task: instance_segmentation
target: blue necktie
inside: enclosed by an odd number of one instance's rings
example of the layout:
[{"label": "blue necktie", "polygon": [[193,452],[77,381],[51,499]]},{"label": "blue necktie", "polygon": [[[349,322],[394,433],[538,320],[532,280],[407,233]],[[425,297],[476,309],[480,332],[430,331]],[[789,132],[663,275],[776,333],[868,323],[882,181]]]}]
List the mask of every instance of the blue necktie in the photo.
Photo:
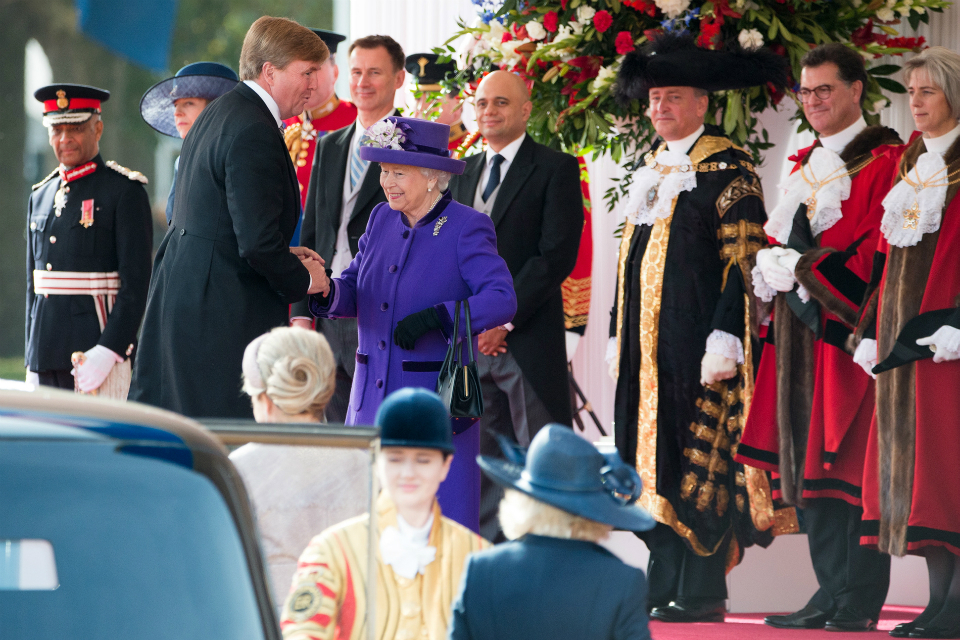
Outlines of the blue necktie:
[{"label": "blue necktie", "polygon": [[363,138],[362,134],[358,139],[357,143],[353,149],[350,164],[350,178],[351,190],[356,189],[356,184],[360,181],[369,162],[361,159],[359,155],[360,146],[360,142]]},{"label": "blue necktie", "polygon": [[500,172],[500,165],[505,159],[501,154],[495,154],[492,159],[492,164],[487,183],[482,194],[482,200],[486,203],[489,198],[500,184],[501,177]]}]

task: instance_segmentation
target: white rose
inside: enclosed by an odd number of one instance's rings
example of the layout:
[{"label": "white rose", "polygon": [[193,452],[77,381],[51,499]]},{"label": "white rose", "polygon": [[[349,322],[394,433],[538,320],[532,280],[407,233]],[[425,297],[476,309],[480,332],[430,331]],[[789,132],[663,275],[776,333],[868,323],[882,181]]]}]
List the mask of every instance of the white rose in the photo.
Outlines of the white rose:
[{"label": "white rose", "polygon": [[901,7],[896,9],[896,12],[900,14],[901,16],[905,16],[909,15],[910,11],[910,7]]},{"label": "white rose", "polygon": [[531,20],[525,24],[526,30],[532,40],[541,40],[546,37],[547,33],[542,24],[536,20]]},{"label": "white rose", "polygon": [[895,20],[895,15],[893,11],[889,8],[883,7],[878,10],[876,14],[877,19],[884,22],[889,22]]},{"label": "white rose", "polygon": [[925,7],[913,7],[913,10],[919,14],[924,14],[926,11]]},{"label": "white rose", "polygon": [[763,46],[764,42],[762,34],[757,29],[747,29],[745,30],[741,30],[738,36],[739,44],[746,50],[752,50],[757,49]]},{"label": "white rose", "polygon": [[595,92],[604,86],[610,84],[614,81],[617,71],[612,65],[605,67],[601,67],[597,75],[591,84],[590,91]]},{"label": "white rose", "polygon": [[482,37],[493,45],[500,43],[503,35],[506,31],[504,27],[500,23],[495,21],[491,21],[489,30]]},{"label": "white rose", "polygon": [[590,22],[596,13],[596,10],[591,7],[585,5],[581,5],[581,6],[577,8],[576,13],[578,22],[585,24]]},{"label": "white rose", "polygon": [[660,8],[666,17],[671,19],[677,17],[686,11],[690,4],[690,0],[655,0],[657,7]]}]

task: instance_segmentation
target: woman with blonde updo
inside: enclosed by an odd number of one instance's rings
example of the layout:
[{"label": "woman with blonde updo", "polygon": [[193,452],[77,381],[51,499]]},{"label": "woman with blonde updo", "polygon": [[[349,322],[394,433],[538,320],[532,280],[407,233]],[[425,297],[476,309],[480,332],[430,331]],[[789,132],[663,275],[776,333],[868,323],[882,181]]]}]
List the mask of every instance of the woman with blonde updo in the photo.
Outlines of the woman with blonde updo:
[{"label": "woman with blonde updo", "polygon": [[255,418],[257,422],[323,422],[324,411],[335,389],[335,360],[326,339],[316,332],[290,327],[279,327],[251,342],[245,350],[243,361],[243,389],[251,398]]},{"label": "woman with blonde updo", "polygon": [[[230,457],[243,479],[255,510],[265,558],[268,566],[275,603],[283,602],[300,553],[316,532],[366,511],[368,496],[369,461],[364,451],[315,447],[251,444],[235,450]],[[279,327],[257,338],[246,347],[242,363],[243,389],[250,397],[256,421],[260,423],[319,423],[324,421],[324,411],[335,389],[335,359],[325,338],[319,333],[300,328]]]}]

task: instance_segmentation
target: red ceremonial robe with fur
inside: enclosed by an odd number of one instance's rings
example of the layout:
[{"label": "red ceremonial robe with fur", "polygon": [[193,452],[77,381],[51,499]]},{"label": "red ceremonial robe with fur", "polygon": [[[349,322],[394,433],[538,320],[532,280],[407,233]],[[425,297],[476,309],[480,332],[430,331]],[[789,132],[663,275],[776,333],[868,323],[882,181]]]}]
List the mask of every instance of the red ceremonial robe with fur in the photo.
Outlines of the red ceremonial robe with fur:
[{"label": "red ceremonial robe with fur", "polygon": [[[926,546],[941,546],[960,556],[960,474],[956,469],[960,456],[960,361],[934,363],[930,357],[878,374],[877,414],[872,425],[867,453],[869,461],[864,474],[864,511],[860,542],[896,556],[917,552]],[[960,183],[948,187],[940,231],[926,234],[915,247],[890,247],[882,236],[878,250],[886,256],[879,294],[869,302],[878,301],[877,332],[879,362],[885,360],[904,323],[920,313],[960,307]],[[926,149],[920,137],[901,149],[905,169],[910,169]],[[960,170],[960,139],[944,153],[949,175]],[[871,323],[871,304],[865,309],[863,324]]]},{"label": "red ceremonial robe with fur", "polygon": [[[852,177],[850,197],[842,202],[842,218],[815,238],[817,247],[804,252],[795,270],[796,279],[820,305],[822,335],[819,340],[789,309],[782,294],[776,296],[774,314],[764,343],[753,402],[735,460],[775,472],[772,486],[774,497],[800,506],[809,498],[837,498],[860,507],[864,459],[875,396],[873,381],[843,348],[855,324],[870,275],[883,212],[882,201],[890,187],[897,163],[888,144],[901,142],[894,132],[883,127],[869,127],[856,136],[840,155],[849,170],[872,156],[873,160]],[[796,162],[794,172],[806,163],[819,142],[790,158]]]}]

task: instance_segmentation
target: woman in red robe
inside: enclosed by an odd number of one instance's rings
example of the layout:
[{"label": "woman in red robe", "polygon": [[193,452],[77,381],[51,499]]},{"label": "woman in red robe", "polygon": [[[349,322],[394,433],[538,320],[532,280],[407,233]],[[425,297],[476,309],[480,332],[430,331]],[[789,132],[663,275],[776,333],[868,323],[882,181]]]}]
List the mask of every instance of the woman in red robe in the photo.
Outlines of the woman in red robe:
[{"label": "woman in red robe", "polygon": [[876,412],[870,434],[864,475],[862,543],[893,555],[917,554],[926,557],[930,583],[930,603],[915,621],[897,626],[890,634],[895,637],[932,638],[960,638],[960,479],[955,466],[960,457],[960,246],[960,54],[935,46],[903,65],[910,96],[910,106],[918,130],[910,144],[900,149],[899,173],[884,201],[884,213],[875,269],[880,287],[868,298],[856,336],[861,339],[854,360],[876,375]]}]

